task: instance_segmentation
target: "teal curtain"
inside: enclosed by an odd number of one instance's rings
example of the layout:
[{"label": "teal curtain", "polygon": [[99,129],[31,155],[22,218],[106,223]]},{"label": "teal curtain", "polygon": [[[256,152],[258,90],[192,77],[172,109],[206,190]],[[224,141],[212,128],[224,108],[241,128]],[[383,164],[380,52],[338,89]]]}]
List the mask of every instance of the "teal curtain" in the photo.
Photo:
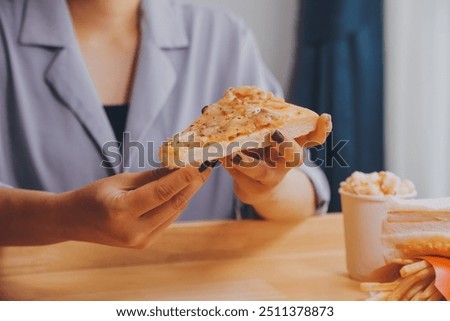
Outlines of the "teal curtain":
[{"label": "teal curtain", "polygon": [[383,50],[382,27],[382,0],[302,0],[301,4],[298,35],[298,52],[290,96],[294,103],[310,108],[320,113],[328,113],[332,115],[334,128],[323,149],[311,149],[312,158],[325,170],[333,192],[329,211],[340,211],[340,205],[338,192],[339,183],[356,170],[367,172],[383,170],[383,66],[382,54]]}]

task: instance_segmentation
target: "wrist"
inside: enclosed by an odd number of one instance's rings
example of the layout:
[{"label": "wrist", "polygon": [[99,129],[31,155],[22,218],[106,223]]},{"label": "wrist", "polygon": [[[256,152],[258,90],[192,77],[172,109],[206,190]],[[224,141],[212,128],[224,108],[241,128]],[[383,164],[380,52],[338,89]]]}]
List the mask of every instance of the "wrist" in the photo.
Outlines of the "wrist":
[{"label": "wrist", "polygon": [[256,202],[251,205],[259,215],[269,220],[286,221],[297,221],[302,220],[314,213],[315,209],[315,203],[314,188],[309,180],[304,173],[294,168],[293,170],[289,171],[282,181]]},{"label": "wrist", "polygon": [[244,202],[249,205],[250,205],[254,208],[261,208],[263,209],[269,206],[269,208],[273,206],[273,204],[284,198],[284,195],[287,188],[289,188],[290,182],[289,178],[286,176],[291,175],[289,171],[282,179],[272,186],[266,188],[258,193],[255,193],[249,197],[249,202]]},{"label": "wrist", "polygon": [[[67,208],[63,196],[65,194],[60,194],[44,192],[38,192],[41,193],[34,198],[30,198],[31,204],[26,205],[26,209],[33,209],[35,220],[34,218],[35,234],[36,239],[41,239],[44,244],[57,243],[67,241],[66,232],[66,227],[64,223],[64,217],[67,213]],[[34,233],[29,233],[33,235]]]},{"label": "wrist", "polygon": [[57,223],[58,221],[57,217],[59,214],[57,202],[58,196],[52,193],[37,191],[12,189],[5,192],[0,199],[0,221],[4,228],[0,228],[1,233],[0,240],[0,244],[9,245],[41,245],[65,241],[61,236]]},{"label": "wrist", "polygon": [[42,214],[46,215],[46,220],[48,220],[49,224],[48,228],[50,235],[54,238],[55,242],[61,242],[71,240],[69,231],[71,225],[66,221],[71,214],[70,198],[69,196],[70,192],[66,193],[52,194],[47,197],[46,204],[47,210]]},{"label": "wrist", "polygon": [[83,223],[79,223],[83,221],[82,211],[87,211],[88,205],[80,200],[79,189],[58,194],[54,194],[49,200],[50,217],[52,218],[53,226],[54,236],[62,241],[69,241],[82,240],[82,231],[80,227]]},{"label": "wrist", "polygon": [[268,190],[252,198],[252,201],[248,205],[252,206],[257,213],[259,215],[263,217],[267,217],[267,213],[273,209],[276,205],[275,204],[280,201],[278,188],[282,182]]}]

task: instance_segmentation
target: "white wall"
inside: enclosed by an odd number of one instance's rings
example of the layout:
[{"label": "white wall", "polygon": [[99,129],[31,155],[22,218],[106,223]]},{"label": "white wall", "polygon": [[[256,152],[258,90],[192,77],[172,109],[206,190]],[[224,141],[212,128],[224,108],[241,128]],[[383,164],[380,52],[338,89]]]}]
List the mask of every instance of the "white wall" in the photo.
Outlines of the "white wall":
[{"label": "white wall", "polygon": [[298,0],[186,0],[193,3],[199,3],[211,5],[218,5],[228,8],[244,19],[250,27],[254,33],[258,42],[264,60],[267,65],[281,83],[285,92],[289,87],[289,83],[293,66],[296,41],[296,27],[298,12]]},{"label": "white wall", "polygon": [[450,196],[450,36],[450,0],[396,0],[384,2],[385,16],[385,142],[387,168],[414,181],[420,197],[429,197]]}]

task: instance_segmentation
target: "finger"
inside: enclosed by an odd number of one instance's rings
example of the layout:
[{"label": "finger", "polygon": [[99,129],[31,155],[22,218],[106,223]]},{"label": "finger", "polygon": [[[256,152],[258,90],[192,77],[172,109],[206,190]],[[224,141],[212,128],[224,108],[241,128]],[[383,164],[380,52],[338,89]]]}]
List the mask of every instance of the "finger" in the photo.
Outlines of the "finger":
[{"label": "finger", "polygon": [[244,173],[240,171],[236,165],[232,167],[225,168],[227,171],[233,178],[236,184],[240,186],[252,186],[252,190],[259,187],[262,189],[267,187],[263,184],[263,183],[252,178],[248,176]]},{"label": "finger", "polygon": [[203,185],[200,181],[196,181],[191,184],[187,186],[169,200],[156,208],[149,211],[140,216],[140,219],[144,222],[147,229],[152,231],[166,222],[175,215],[177,217],[187,206],[192,198]]},{"label": "finger", "polygon": [[134,190],[130,191],[127,199],[128,203],[134,212],[138,215],[140,215],[163,204],[168,201],[174,196],[190,184],[196,181],[203,183],[205,183],[211,172],[210,167],[200,173],[197,168],[191,167],[187,167],[174,171],[158,180],[153,181]]},{"label": "finger", "polygon": [[[160,225],[156,227],[152,227],[148,228],[147,226],[142,224],[142,222],[136,222],[141,225],[139,225],[134,235],[138,235],[131,243],[127,243],[123,245],[119,243],[119,247],[121,245],[127,247],[135,248],[137,249],[141,249],[149,247],[165,230],[171,224],[176,220],[179,215],[177,214],[172,214],[172,216],[165,218],[164,217],[165,221]],[[113,245],[118,245],[116,244],[110,244]]]},{"label": "finger", "polygon": [[276,168],[279,161],[282,159],[280,155],[279,154],[277,149],[272,147],[273,146],[269,146],[265,148],[264,149],[264,155],[263,159],[268,166],[272,168]]},{"label": "finger", "polygon": [[328,114],[323,114],[319,116],[315,130],[306,135],[296,138],[298,144],[303,147],[310,147],[322,144],[324,143],[332,128],[331,116]]},{"label": "finger", "polygon": [[260,182],[253,179],[240,172],[234,168],[225,168],[234,179],[234,189],[235,193],[239,198],[243,202],[247,204],[252,204],[255,200],[255,195],[260,195],[267,191],[268,187]]},{"label": "finger", "polygon": [[242,153],[238,153],[233,159],[233,169],[242,174],[250,178],[254,181],[259,182],[265,185],[269,185],[271,186],[279,182],[284,174],[272,168],[267,164],[263,161],[254,159]]},{"label": "finger", "polygon": [[[277,156],[278,156],[275,160],[278,168],[282,168],[289,169],[300,166],[303,162],[303,148],[293,139],[285,134],[281,133],[278,129],[271,136],[275,142],[275,146],[270,149],[277,151]],[[273,153],[271,153],[271,158]]]},{"label": "finger", "polygon": [[129,189],[135,189],[141,186],[160,179],[165,176],[178,169],[170,169],[163,167],[165,168],[159,168],[154,170],[150,170],[136,173],[129,173],[123,174],[127,181],[129,185]]},{"label": "finger", "polygon": [[259,148],[257,149],[253,149],[243,150],[240,152],[256,160],[259,160],[264,158],[265,150],[264,148]]},{"label": "finger", "polygon": [[171,224],[179,217],[179,213],[175,213],[177,214],[174,214],[170,217],[163,223],[154,229],[149,236],[147,241],[146,242],[145,247],[146,247],[150,246],[153,242],[154,240],[158,239]]}]

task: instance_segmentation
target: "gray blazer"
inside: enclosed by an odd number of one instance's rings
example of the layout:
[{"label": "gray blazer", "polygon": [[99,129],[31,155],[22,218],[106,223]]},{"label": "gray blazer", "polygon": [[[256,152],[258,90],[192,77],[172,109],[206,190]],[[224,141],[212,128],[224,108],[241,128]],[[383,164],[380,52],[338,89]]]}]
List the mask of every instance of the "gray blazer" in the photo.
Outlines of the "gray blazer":
[{"label": "gray blazer", "polygon": [[[158,167],[157,149],[164,139],[183,129],[198,116],[203,106],[219,98],[229,86],[256,85],[281,95],[280,87],[263,63],[252,34],[241,21],[226,11],[169,0],[142,0],[141,7],[142,12],[141,27],[142,37],[126,127],[130,144],[122,160],[117,151],[114,135],[80,51],[71,22],[66,2],[61,0],[0,0],[0,185],[20,188],[61,192],[78,188],[95,180],[121,172],[138,171]],[[218,169],[193,200],[180,219],[221,219],[234,217],[235,200],[232,190],[232,180],[223,169]],[[316,186],[319,200],[329,200],[328,186],[322,172],[316,168],[305,168]]]}]

